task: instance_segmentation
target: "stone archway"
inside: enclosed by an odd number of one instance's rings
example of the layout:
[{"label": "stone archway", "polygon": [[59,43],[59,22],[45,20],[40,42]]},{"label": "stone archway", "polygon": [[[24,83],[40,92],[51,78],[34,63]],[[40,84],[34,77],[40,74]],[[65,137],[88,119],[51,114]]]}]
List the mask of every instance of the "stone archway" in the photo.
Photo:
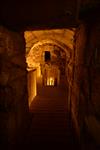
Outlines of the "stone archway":
[{"label": "stone archway", "polygon": [[[58,42],[60,41],[55,40],[55,41],[51,39],[44,39],[46,40],[42,40],[34,44],[30,50],[26,55],[26,60],[28,68],[29,79],[30,81],[30,77],[31,75],[31,79],[32,82],[29,81],[28,80],[29,86],[28,85],[29,90],[29,94],[31,90],[32,91],[30,95],[31,95],[31,97],[29,96],[31,100],[29,100],[31,104],[31,102],[36,95],[36,79],[34,80],[33,74],[35,75],[35,78],[37,78],[36,76],[40,76],[42,73],[42,79],[43,85],[50,86],[56,86],[60,84],[60,81],[61,75],[65,75],[66,61],[66,54],[67,56],[67,60],[70,59],[70,53],[68,48],[65,44]],[[49,51],[51,54],[51,60],[49,62],[45,62],[44,57],[44,53],[45,51]],[[35,71],[38,72],[37,75],[36,75]],[[34,84],[35,85],[30,85],[30,84]],[[32,83],[33,81],[35,82],[33,83]],[[32,89],[29,88],[32,87]],[[47,77],[46,75],[47,73]]]},{"label": "stone archway", "polygon": [[[37,67],[39,63],[43,63],[44,59],[43,57],[44,57],[43,53],[48,50],[49,51],[51,52],[52,56],[52,57],[57,57],[59,57],[55,59],[60,59],[55,61],[59,61],[58,63],[62,63],[64,60],[65,62],[64,61],[65,65],[67,60],[68,62],[71,56],[71,50],[68,46],[61,42],[56,40],[50,39],[44,39],[46,40],[42,40],[34,44],[30,50],[26,55],[26,61],[28,65],[28,68],[32,69],[33,68]],[[51,59],[53,60],[51,61],[54,61],[54,58]],[[58,62],[54,62],[56,63]]]},{"label": "stone archway", "polygon": [[[26,60],[28,65],[28,69],[31,70],[35,68],[39,70],[40,66],[42,66],[41,71],[43,72],[46,67],[47,66],[47,62],[45,62],[44,55],[46,51],[50,52],[51,56],[51,60],[49,61],[47,69],[48,67],[50,70],[50,66],[54,66],[54,65],[59,68],[60,73],[63,75],[65,75],[66,61],[67,59],[67,62],[70,58],[70,51],[68,47],[63,43],[56,40],[49,39],[45,39],[45,40],[40,41],[34,44],[32,48],[30,50],[26,55]],[[44,69],[42,69],[43,67]]]},{"label": "stone archway", "polygon": [[[68,71],[69,73],[68,68],[69,68],[68,66],[73,58],[74,50],[74,38],[75,30],[74,28],[72,29],[57,29],[43,30],[29,31],[25,31],[24,34],[25,39],[26,43],[26,54],[27,70],[30,71],[34,70],[35,69],[37,70],[39,77],[41,73],[42,68],[41,70],[40,67],[42,63],[43,68],[45,68],[44,66],[46,66],[47,66],[47,64],[45,65],[44,58],[44,51],[49,51],[51,54],[52,64],[55,59],[56,61],[56,67],[60,68],[61,72],[65,72],[64,76],[62,77],[63,84],[64,82],[65,84],[65,80],[63,81],[64,78],[63,77],[65,77],[67,81]],[[35,94],[32,93],[33,97],[34,96],[36,95],[36,91],[34,91]],[[50,64],[47,68],[51,69],[50,68]],[[59,64],[58,66],[57,60],[58,61],[59,61]],[[52,79],[51,76],[49,81]],[[51,49],[55,49],[54,51]],[[31,86],[34,87],[33,85]],[[61,60],[60,62],[59,60]],[[32,89],[33,92],[33,88]],[[54,67],[55,69],[55,66]],[[36,85],[36,82],[35,83]]]},{"label": "stone archway", "polygon": [[[74,49],[74,40],[75,28],[71,28],[73,29],[57,29],[43,30],[29,31],[25,31],[24,34],[25,39],[26,43],[26,57],[28,57],[31,52],[29,51],[34,51],[31,49],[34,49],[37,53],[38,56],[38,50],[41,45],[50,44],[55,45],[61,49],[65,51],[66,55],[66,66],[69,66],[68,65],[69,62],[70,64],[70,60],[73,59]],[[66,68],[66,74],[67,76],[68,68],[69,67],[67,67]],[[33,55],[34,60],[36,60],[34,57]],[[32,63],[34,64],[35,61]],[[36,64],[35,65],[36,67]]]}]

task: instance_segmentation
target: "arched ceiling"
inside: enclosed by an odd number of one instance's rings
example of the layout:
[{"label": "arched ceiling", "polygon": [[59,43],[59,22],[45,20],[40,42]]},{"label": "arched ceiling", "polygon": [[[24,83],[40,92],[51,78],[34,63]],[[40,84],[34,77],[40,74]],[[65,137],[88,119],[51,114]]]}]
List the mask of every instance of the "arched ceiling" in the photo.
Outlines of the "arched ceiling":
[{"label": "arched ceiling", "polygon": [[[25,34],[24,34],[26,42],[26,60],[29,68],[30,67],[35,66],[39,64],[39,62],[43,61],[43,58],[41,58],[43,54],[43,51],[47,50],[52,52],[52,57],[54,54],[54,50],[62,51],[66,54],[66,58],[63,59],[70,59],[70,55],[71,51],[73,51],[74,38],[75,30],[76,29],[72,28],[70,29],[56,29],[48,30],[32,31],[25,31]],[[62,59],[64,58],[62,57],[61,57]]]},{"label": "arched ceiling", "polygon": [[66,54],[67,53],[69,49],[69,51],[73,50],[70,48],[65,44],[60,41],[53,39],[44,39],[46,40],[42,40],[34,44],[32,48],[27,52],[27,56],[30,52],[30,51],[34,51],[34,49],[39,49],[40,46],[44,46],[47,45],[50,46],[48,45],[56,46],[63,50],[63,52],[64,50]]},{"label": "arched ceiling", "polygon": [[69,49],[73,49],[74,36],[75,32],[75,28],[70,28],[72,29],[58,29],[46,30],[30,31],[26,31],[25,30],[24,35],[26,42],[26,53],[28,53],[30,49],[34,46],[40,45],[44,43],[48,43],[52,42],[51,43],[55,42],[57,44],[61,46],[62,44],[63,48],[65,44]]},{"label": "arched ceiling", "polygon": [[26,61],[28,65],[28,69],[29,67],[30,69],[38,66],[40,63],[43,64],[45,63],[45,51],[49,51],[50,53],[51,59],[49,63],[53,65],[55,65],[59,66],[64,61],[65,64],[66,56],[66,52],[63,50],[65,49],[63,49],[56,44],[52,43],[44,43],[46,44],[35,46],[35,47],[33,46],[29,53],[26,55]]},{"label": "arched ceiling", "polygon": [[[35,47],[33,46],[32,48],[29,52],[27,57],[26,58],[27,66],[27,70],[29,71],[34,69],[35,67],[38,71],[38,68],[41,68],[42,70],[41,69],[42,73],[45,68],[47,69],[47,68],[49,69],[53,67],[57,69],[58,68],[62,76],[63,75],[67,72],[65,72],[66,68],[65,70],[66,62],[66,52],[63,50],[65,49],[63,49],[56,44],[56,45],[53,43],[44,43],[46,44],[35,46]],[[45,60],[45,53],[46,51],[50,52],[50,60],[46,61]],[[67,58],[68,60],[69,55],[67,54],[68,55]]]}]

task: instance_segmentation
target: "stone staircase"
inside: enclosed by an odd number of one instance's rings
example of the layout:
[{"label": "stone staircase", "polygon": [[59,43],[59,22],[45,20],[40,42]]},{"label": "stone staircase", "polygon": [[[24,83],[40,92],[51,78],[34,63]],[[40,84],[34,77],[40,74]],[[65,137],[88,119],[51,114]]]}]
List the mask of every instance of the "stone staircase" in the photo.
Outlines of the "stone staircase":
[{"label": "stone staircase", "polygon": [[30,109],[31,116],[32,118],[30,126],[27,137],[27,141],[28,147],[35,147],[35,150],[42,149],[47,149],[45,150],[52,149],[60,149],[62,150],[68,147],[71,149],[75,149],[74,148],[77,144],[74,133],[72,130],[72,126],[70,122],[69,123],[69,118],[67,108],[67,89],[63,86],[62,88],[61,86],[57,87],[53,87],[51,86],[47,87],[43,87],[40,81],[38,81],[37,90],[37,96],[36,96],[31,104]]}]

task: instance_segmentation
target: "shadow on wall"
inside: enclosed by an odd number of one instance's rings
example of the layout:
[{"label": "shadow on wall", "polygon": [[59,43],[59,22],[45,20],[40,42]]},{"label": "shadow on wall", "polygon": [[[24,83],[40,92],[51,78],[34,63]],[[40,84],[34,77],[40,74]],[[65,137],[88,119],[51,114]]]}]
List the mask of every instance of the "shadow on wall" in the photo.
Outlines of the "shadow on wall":
[{"label": "shadow on wall", "polygon": [[14,144],[21,138],[24,132],[26,127],[26,123],[29,116],[28,112],[29,112],[28,106],[27,87],[27,82],[26,84],[27,78],[26,66],[25,57],[25,43],[23,35],[17,32],[13,32],[8,30],[3,27],[0,27],[0,74],[0,144],[4,146]]},{"label": "shadow on wall", "polygon": [[[76,126],[77,133],[79,133],[80,140],[84,139],[85,142],[87,142],[87,146],[89,149],[89,146],[95,145],[95,149],[96,149],[96,145],[100,146],[100,119],[99,121],[100,115],[100,67],[100,63],[98,63],[98,56],[96,60],[96,53],[100,54],[97,51],[97,47],[100,48],[100,43],[99,45],[100,37],[100,23],[98,22],[94,22],[93,26],[84,24],[81,24],[79,28],[77,30],[75,38],[76,43],[75,44],[75,57],[74,78],[72,83],[70,83],[71,95],[72,116],[74,121],[74,123]],[[90,135],[93,140],[92,142],[90,141],[86,141],[86,135]],[[83,131],[84,127],[86,129]],[[95,59],[95,64],[94,62]],[[83,132],[85,131],[86,133]]]}]

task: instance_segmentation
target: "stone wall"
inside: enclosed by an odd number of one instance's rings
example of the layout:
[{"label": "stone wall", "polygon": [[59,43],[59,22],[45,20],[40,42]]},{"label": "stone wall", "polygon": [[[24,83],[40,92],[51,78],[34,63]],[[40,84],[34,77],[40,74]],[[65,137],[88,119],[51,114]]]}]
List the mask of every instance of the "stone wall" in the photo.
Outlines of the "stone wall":
[{"label": "stone wall", "polygon": [[[84,79],[87,78],[87,71],[84,62],[84,57],[85,49],[87,38],[86,28],[84,24],[81,24],[77,29],[74,38],[74,50],[71,56],[72,56],[68,65],[68,73],[67,78],[68,76],[69,91],[68,106],[70,111],[70,107],[71,109],[72,118],[74,122],[74,123],[78,136],[80,136],[80,129],[82,117],[83,116],[82,114],[85,111],[83,109],[80,109],[80,105],[85,105],[84,102],[84,96],[88,97],[87,96],[88,90],[88,83],[83,81],[88,81]],[[86,88],[83,90],[82,83],[86,84]],[[82,111],[82,113],[79,111],[83,110]],[[80,118],[80,113],[81,113],[81,117]]]},{"label": "stone wall", "polygon": [[72,118],[74,122],[74,123],[78,136],[80,135],[80,131],[79,126],[80,128],[79,121],[80,123],[79,114],[79,109],[80,97],[79,99],[80,93],[80,85],[83,79],[83,76],[82,78],[84,71],[85,73],[85,70],[83,66],[84,62],[84,57],[83,59],[86,40],[86,35],[85,30],[86,30],[84,25],[80,25],[77,29],[75,34],[74,37],[74,49],[71,53],[71,57],[69,62],[68,65],[67,74],[69,87],[68,88],[69,92],[68,101],[68,106],[69,110],[71,109]]},{"label": "stone wall", "polygon": [[76,31],[75,38],[75,48],[74,46],[75,52],[74,57],[74,61],[73,72],[74,70],[73,77],[72,90],[71,99],[72,113],[75,124],[77,130],[78,136],[80,136],[80,132],[82,124],[83,118],[85,112],[84,108],[85,109],[89,96],[89,91],[88,74],[88,69],[86,64],[84,60],[85,53],[86,49],[87,36],[86,25],[82,23]]},{"label": "stone wall", "polygon": [[86,113],[84,117],[86,126],[87,126],[89,132],[96,143],[100,145],[100,113],[100,49],[100,20],[97,20],[99,21],[93,23],[93,25],[90,25],[90,32],[88,40],[88,48],[86,45],[87,50],[85,54],[86,59],[86,63],[88,67],[88,73],[89,89],[89,93],[88,97],[89,97],[87,106]]},{"label": "stone wall", "polygon": [[72,70],[72,72],[70,71],[71,69],[69,69],[69,89],[69,104],[71,108],[71,112],[77,133],[81,138],[84,135],[83,130],[84,126],[88,127],[86,129],[97,143],[100,143],[100,120],[98,120],[98,119],[100,115],[100,93],[99,95],[100,87],[100,50],[99,52],[100,44],[99,45],[100,37],[100,23],[88,24],[83,23],[77,28],[75,36],[74,55],[72,63],[72,65],[69,65]]},{"label": "stone wall", "polygon": [[35,68],[34,70],[28,71],[28,76],[27,74],[28,80],[28,101],[30,107],[31,103],[37,94],[37,71]]},{"label": "stone wall", "polygon": [[20,132],[20,137],[22,132],[25,127],[26,122],[26,118],[28,115],[28,109],[27,90],[27,82],[26,84],[27,78],[26,66],[25,57],[25,46],[24,35],[21,33],[13,32],[9,31],[3,27],[0,27],[0,142],[5,145],[8,143],[9,144],[14,144],[14,142],[19,138],[19,134]]}]

